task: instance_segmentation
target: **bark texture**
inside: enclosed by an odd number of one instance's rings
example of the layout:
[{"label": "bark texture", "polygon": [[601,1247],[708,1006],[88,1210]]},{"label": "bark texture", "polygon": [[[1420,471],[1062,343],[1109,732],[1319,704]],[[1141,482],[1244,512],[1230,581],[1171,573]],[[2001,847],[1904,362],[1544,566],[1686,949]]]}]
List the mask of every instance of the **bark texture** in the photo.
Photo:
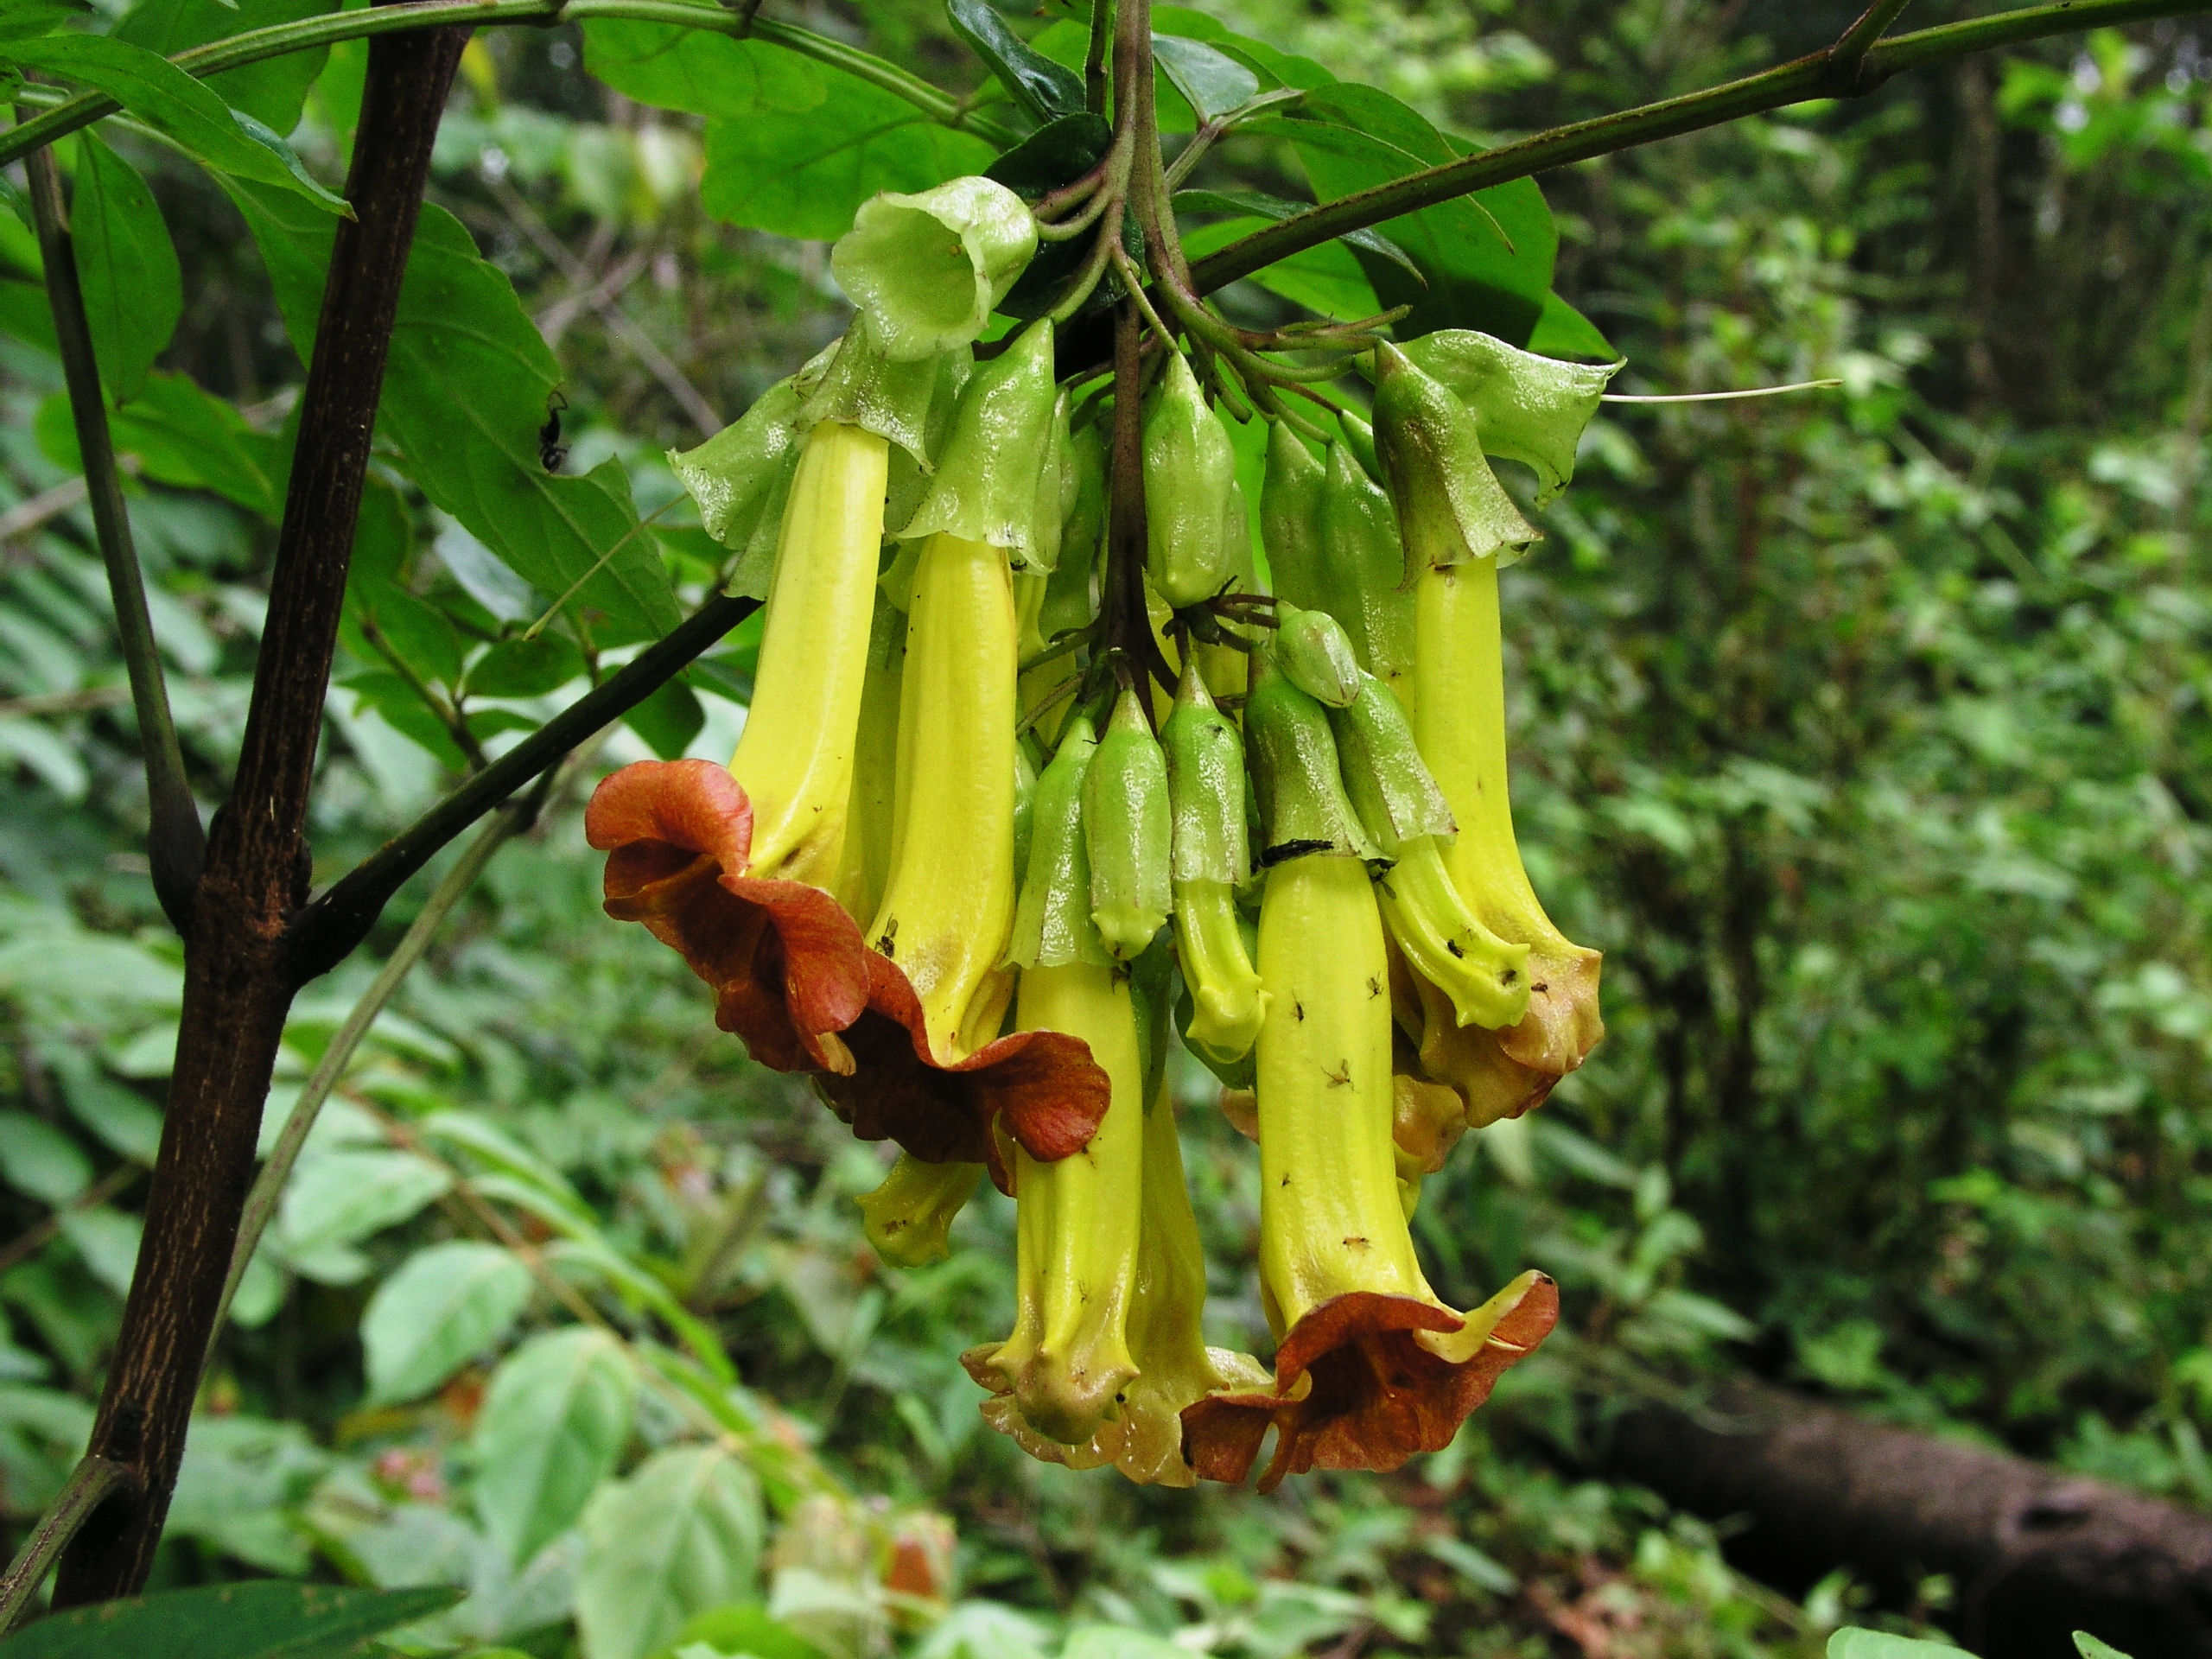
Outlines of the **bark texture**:
[{"label": "bark texture", "polygon": [[1955,1633],[1978,1652],[2010,1659],[2075,1659],[2070,1632],[2085,1629],[2137,1659],[2212,1659],[2212,1516],[2011,1455],[1870,1421],[1845,1411],[1757,1385],[1732,1384],[1695,1413],[1669,1405],[1643,1403],[1614,1421],[1609,1443],[1611,1470],[1647,1484],[1675,1503],[1710,1517],[1748,1515],[1753,1525],[1730,1541],[1729,1554],[1747,1569],[1780,1582],[1807,1582],[1844,1563],[1894,1594],[1929,1573],[1948,1573],[1956,1586]]},{"label": "bark texture", "polygon": [[96,1510],[62,1558],[54,1601],[56,1609],[133,1593],[143,1586],[165,1516],[254,1161],[256,1136],[282,1028],[298,981],[286,957],[286,924],[307,895],[306,814],[324,702],[385,359],[439,120],[467,30],[442,29],[381,36],[373,44],[347,197],[358,218],[339,224],[310,371],[248,719],[232,797],[215,820],[186,937],[186,982],[179,1042],[140,1254],[89,1451],[124,1466],[136,1479]]}]

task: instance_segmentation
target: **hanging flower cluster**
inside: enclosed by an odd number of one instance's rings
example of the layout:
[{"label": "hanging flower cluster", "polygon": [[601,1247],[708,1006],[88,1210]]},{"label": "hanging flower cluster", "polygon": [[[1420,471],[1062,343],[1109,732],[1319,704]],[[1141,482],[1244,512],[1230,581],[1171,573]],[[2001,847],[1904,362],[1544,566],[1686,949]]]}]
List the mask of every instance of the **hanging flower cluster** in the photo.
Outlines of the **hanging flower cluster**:
[{"label": "hanging flower cluster", "polygon": [[[1508,803],[1497,571],[1535,540],[1487,457],[1523,461],[1556,493],[1608,372],[1544,359],[1475,333],[1442,333],[1394,347],[1374,330],[1348,334],[1374,381],[1371,426],[1332,401],[1327,426],[1254,397],[1268,423],[1258,568],[1234,442],[1191,362],[1160,330],[1117,365],[1060,378],[1049,316],[982,355],[973,346],[1036,249],[1039,221],[1019,197],[983,179],[868,203],[831,264],[859,311],[848,334],[702,448],[671,458],[710,531],[734,551],[730,590],[766,599],[754,701],[729,767],[691,760],[634,764],[604,782],[587,815],[613,916],[644,922],[715,989],[716,1020],[769,1067],[804,1075],[857,1136],[896,1141],[903,1155],[861,1208],[878,1252],[901,1266],[943,1256],[951,1222],[986,1174],[1017,1203],[1017,1301],[1007,1336],[965,1355],[988,1421],[1039,1458],[1165,1484],[1245,1478],[1274,1430],[1262,1487],[1311,1468],[1389,1469],[1445,1443],[1557,1317],[1552,1281],[1527,1271],[1475,1310],[1447,1306],[1424,1279],[1408,1228],[1421,1188],[1462,1133],[1534,1107],[1599,1039],[1599,958],[1552,926],[1522,871]],[[1277,1342],[1272,1369],[1204,1343],[1205,1274],[1166,1079],[1169,1029],[1224,1082],[1223,1107],[1260,1147],[1262,1298]],[[1216,400],[1225,356],[1198,350]]]}]

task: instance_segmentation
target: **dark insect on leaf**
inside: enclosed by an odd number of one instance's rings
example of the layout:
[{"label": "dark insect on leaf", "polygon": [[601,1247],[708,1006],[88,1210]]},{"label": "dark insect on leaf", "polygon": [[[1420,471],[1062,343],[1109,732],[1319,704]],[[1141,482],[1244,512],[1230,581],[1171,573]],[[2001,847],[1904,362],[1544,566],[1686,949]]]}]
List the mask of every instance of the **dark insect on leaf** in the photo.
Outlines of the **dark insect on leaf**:
[{"label": "dark insect on leaf", "polygon": [[983,59],[1014,100],[1041,124],[1084,111],[1085,103],[1084,82],[1077,73],[1045,57],[1030,48],[984,0],[947,0],[947,16],[955,31]]},{"label": "dark insect on leaf", "polygon": [[547,405],[547,417],[537,434],[539,460],[543,468],[548,474],[559,472],[568,455],[568,447],[560,442],[562,432],[561,412],[569,407],[564,394],[556,387],[549,396]]}]

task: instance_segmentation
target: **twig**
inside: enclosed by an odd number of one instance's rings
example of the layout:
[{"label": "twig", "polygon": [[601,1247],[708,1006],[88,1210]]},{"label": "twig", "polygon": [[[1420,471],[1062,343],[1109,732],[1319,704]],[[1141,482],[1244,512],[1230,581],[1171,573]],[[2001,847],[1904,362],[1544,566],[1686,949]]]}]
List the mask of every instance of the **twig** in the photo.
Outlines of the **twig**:
[{"label": "twig", "polygon": [[1855,83],[1872,48],[1904,10],[1910,0],[1873,0],[1866,10],[1828,49],[1827,55],[1830,73],[1840,83]]},{"label": "twig", "polygon": [[287,928],[287,945],[302,982],[333,968],[358,944],[393,893],[441,849],[495,805],[587,739],[640,702],[759,608],[759,600],[717,596],[677,628],[442,799],[294,917]]},{"label": "twig", "polygon": [[26,536],[84,501],[88,492],[85,478],[79,476],[67,480],[22,502],[0,515],[0,543],[9,543]]},{"label": "twig", "polygon": [[146,1173],[143,1166],[127,1161],[116,1167],[0,1249],[0,1276],[38,1252],[62,1230],[67,1216],[100,1205],[120,1194]]},{"label": "twig", "polygon": [[82,1458],[0,1580],[0,1633],[13,1626],[55,1560],[93,1511],[119,1488],[137,1486],[137,1477],[124,1465],[95,1454]]},{"label": "twig", "polygon": [[206,847],[205,832],[186,776],[121,486],[56,166],[49,149],[40,148],[25,159],[48,293],[97,538],[103,560],[140,734],[149,804],[148,850],[152,885],[165,915],[181,937],[191,933]]}]

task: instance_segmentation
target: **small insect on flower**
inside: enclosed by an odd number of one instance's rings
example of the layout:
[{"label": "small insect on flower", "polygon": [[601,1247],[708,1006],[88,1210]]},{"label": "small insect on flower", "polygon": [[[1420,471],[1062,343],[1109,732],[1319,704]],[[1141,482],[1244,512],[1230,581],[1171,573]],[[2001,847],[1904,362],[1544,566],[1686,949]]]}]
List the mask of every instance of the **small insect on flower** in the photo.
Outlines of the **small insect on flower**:
[{"label": "small insect on flower", "polygon": [[538,453],[542,466],[548,474],[558,473],[569,454],[568,446],[561,442],[562,432],[561,412],[569,407],[563,392],[556,387],[548,397],[546,420],[537,432]]}]

